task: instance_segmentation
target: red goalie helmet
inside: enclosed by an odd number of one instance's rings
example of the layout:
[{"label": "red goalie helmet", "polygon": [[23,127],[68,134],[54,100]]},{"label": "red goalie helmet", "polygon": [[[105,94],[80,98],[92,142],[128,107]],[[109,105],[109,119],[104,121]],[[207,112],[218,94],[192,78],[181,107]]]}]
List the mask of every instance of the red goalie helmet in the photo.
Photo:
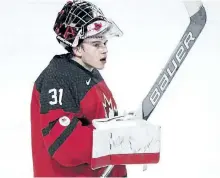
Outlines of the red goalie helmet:
[{"label": "red goalie helmet", "polygon": [[72,52],[72,48],[77,46],[83,39],[90,37],[97,37],[104,36],[107,38],[115,36],[121,36],[123,33],[116,25],[112,20],[106,18],[103,13],[98,7],[91,3],[87,1],[81,0],[77,0],[75,1],[68,1],[64,6],[60,12],[59,12],[57,17],[53,28],[57,36],[58,41],[67,51]]}]

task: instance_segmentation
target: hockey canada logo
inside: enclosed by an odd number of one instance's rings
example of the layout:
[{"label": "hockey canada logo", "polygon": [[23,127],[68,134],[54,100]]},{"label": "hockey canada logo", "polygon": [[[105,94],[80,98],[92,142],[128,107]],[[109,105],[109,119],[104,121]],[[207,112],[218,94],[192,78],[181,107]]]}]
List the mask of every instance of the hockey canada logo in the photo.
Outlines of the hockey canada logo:
[{"label": "hockey canada logo", "polygon": [[105,112],[105,116],[106,118],[110,118],[115,116],[119,113],[118,112],[115,106],[113,106],[113,101],[112,103],[111,97],[109,100],[103,92],[104,101],[103,99],[103,105]]},{"label": "hockey canada logo", "polygon": [[94,30],[99,31],[101,29],[102,25],[102,23],[95,23],[94,26]]}]

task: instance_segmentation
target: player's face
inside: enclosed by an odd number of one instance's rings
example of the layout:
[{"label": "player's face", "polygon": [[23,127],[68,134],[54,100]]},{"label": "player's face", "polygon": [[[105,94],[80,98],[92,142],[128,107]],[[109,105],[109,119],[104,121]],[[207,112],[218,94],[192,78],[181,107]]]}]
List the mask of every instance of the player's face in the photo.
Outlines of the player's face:
[{"label": "player's face", "polygon": [[82,44],[83,51],[82,54],[82,58],[81,58],[83,62],[87,65],[87,67],[99,69],[103,69],[106,63],[108,50],[107,49],[107,39],[95,38],[87,38],[89,39],[85,39]]}]

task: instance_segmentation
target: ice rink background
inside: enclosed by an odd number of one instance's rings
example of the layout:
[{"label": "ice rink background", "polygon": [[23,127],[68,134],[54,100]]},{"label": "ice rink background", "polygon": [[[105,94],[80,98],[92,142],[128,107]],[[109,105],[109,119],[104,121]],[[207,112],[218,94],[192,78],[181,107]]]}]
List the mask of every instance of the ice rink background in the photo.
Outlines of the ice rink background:
[{"label": "ice rink background", "polygon": [[[220,1],[203,1],[207,14],[207,24],[166,92],[148,122],[161,125],[162,129],[161,159],[158,165],[149,165],[147,172],[142,172],[142,166],[128,165],[128,177],[168,178],[184,178],[188,177],[199,178],[220,178],[220,111],[219,107],[220,93],[220,57],[219,53],[220,41]],[[0,98],[1,111],[0,120],[0,138],[1,142],[0,149],[0,177],[32,177],[32,168],[30,134],[30,124],[29,111],[32,87],[35,79],[48,63],[54,55],[65,52],[63,48],[56,42],[55,35],[52,29],[57,13],[66,1],[60,0],[25,0],[21,1],[0,1],[1,10],[0,15],[1,19],[0,38],[0,75],[1,79]],[[101,7],[105,14],[111,17],[124,32],[124,37],[112,40],[108,43],[109,55],[106,68],[102,73],[114,95],[120,110],[134,110],[148,92],[179,41],[189,22],[187,11],[181,1],[169,1],[159,0],[155,1],[139,0],[134,1],[126,0],[98,0],[92,1]]]}]

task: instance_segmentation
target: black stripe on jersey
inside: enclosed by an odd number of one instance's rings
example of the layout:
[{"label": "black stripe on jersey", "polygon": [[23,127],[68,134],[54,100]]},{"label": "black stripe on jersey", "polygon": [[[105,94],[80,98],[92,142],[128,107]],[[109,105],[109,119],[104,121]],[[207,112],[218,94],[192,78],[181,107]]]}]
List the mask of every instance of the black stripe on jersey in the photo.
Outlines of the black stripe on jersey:
[{"label": "black stripe on jersey", "polygon": [[58,119],[57,119],[53,121],[49,123],[49,124],[46,128],[42,129],[42,132],[43,136],[47,136],[50,132],[56,123],[57,123]]},{"label": "black stripe on jersey", "polygon": [[72,133],[76,126],[79,121],[77,118],[73,118],[71,122],[66,128],[63,132],[55,141],[49,148],[48,151],[51,156],[55,155],[54,154],[58,149],[65,141],[70,135]]}]

